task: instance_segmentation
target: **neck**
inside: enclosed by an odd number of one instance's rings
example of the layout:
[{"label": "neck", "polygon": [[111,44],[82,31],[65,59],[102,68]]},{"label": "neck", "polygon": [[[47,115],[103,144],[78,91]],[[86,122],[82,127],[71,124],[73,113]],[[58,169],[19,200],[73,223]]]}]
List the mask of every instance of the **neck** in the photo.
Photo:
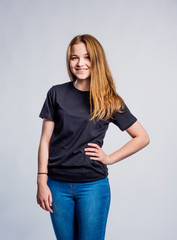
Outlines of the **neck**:
[{"label": "neck", "polygon": [[85,79],[81,80],[83,79],[79,80],[81,79],[76,79],[74,82],[74,84],[79,90],[84,91],[89,91],[90,89],[90,79]]}]

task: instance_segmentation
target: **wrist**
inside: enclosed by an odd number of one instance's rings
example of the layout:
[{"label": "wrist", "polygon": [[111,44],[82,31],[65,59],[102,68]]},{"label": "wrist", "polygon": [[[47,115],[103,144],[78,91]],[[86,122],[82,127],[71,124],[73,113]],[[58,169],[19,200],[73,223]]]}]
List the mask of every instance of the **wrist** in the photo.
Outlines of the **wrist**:
[{"label": "wrist", "polygon": [[111,155],[112,154],[108,155],[108,163],[109,165],[113,164],[111,156]]},{"label": "wrist", "polygon": [[37,177],[37,184],[39,185],[43,185],[47,183],[47,175],[45,174],[38,174]]}]

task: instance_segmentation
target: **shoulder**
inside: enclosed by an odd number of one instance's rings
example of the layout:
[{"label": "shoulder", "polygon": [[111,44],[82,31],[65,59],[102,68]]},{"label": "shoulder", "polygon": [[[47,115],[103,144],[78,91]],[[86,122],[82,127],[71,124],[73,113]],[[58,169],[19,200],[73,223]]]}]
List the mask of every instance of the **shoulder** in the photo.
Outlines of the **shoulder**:
[{"label": "shoulder", "polygon": [[55,90],[63,90],[67,88],[69,87],[67,86],[69,86],[71,81],[68,81],[68,82],[57,84],[52,86],[51,88],[53,88]]},{"label": "shoulder", "polygon": [[49,93],[54,94],[62,93],[66,90],[67,90],[69,86],[71,81],[69,81],[67,82],[54,85],[52,85],[48,91]]}]

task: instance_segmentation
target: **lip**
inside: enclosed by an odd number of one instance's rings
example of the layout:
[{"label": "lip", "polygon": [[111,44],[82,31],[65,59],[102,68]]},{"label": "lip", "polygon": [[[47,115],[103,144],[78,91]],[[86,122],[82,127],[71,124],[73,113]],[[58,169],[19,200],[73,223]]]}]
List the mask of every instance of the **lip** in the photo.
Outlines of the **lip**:
[{"label": "lip", "polygon": [[85,74],[86,73],[88,69],[76,69],[76,72],[79,74]]},{"label": "lip", "polygon": [[84,68],[78,69],[80,68],[76,68],[76,70],[89,70]]}]

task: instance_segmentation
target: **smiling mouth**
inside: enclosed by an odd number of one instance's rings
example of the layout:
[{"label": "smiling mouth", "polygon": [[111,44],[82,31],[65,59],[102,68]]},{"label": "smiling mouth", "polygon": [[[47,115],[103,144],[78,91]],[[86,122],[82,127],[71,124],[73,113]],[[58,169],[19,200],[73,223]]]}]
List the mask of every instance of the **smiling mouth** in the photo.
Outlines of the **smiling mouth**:
[{"label": "smiling mouth", "polygon": [[83,71],[88,69],[77,69],[79,68],[75,69],[80,71],[84,70]]},{"label": "smiling mouth", "polygon": [[76,69],[77,72],[84,72],[88,70],[89,69]]}]

